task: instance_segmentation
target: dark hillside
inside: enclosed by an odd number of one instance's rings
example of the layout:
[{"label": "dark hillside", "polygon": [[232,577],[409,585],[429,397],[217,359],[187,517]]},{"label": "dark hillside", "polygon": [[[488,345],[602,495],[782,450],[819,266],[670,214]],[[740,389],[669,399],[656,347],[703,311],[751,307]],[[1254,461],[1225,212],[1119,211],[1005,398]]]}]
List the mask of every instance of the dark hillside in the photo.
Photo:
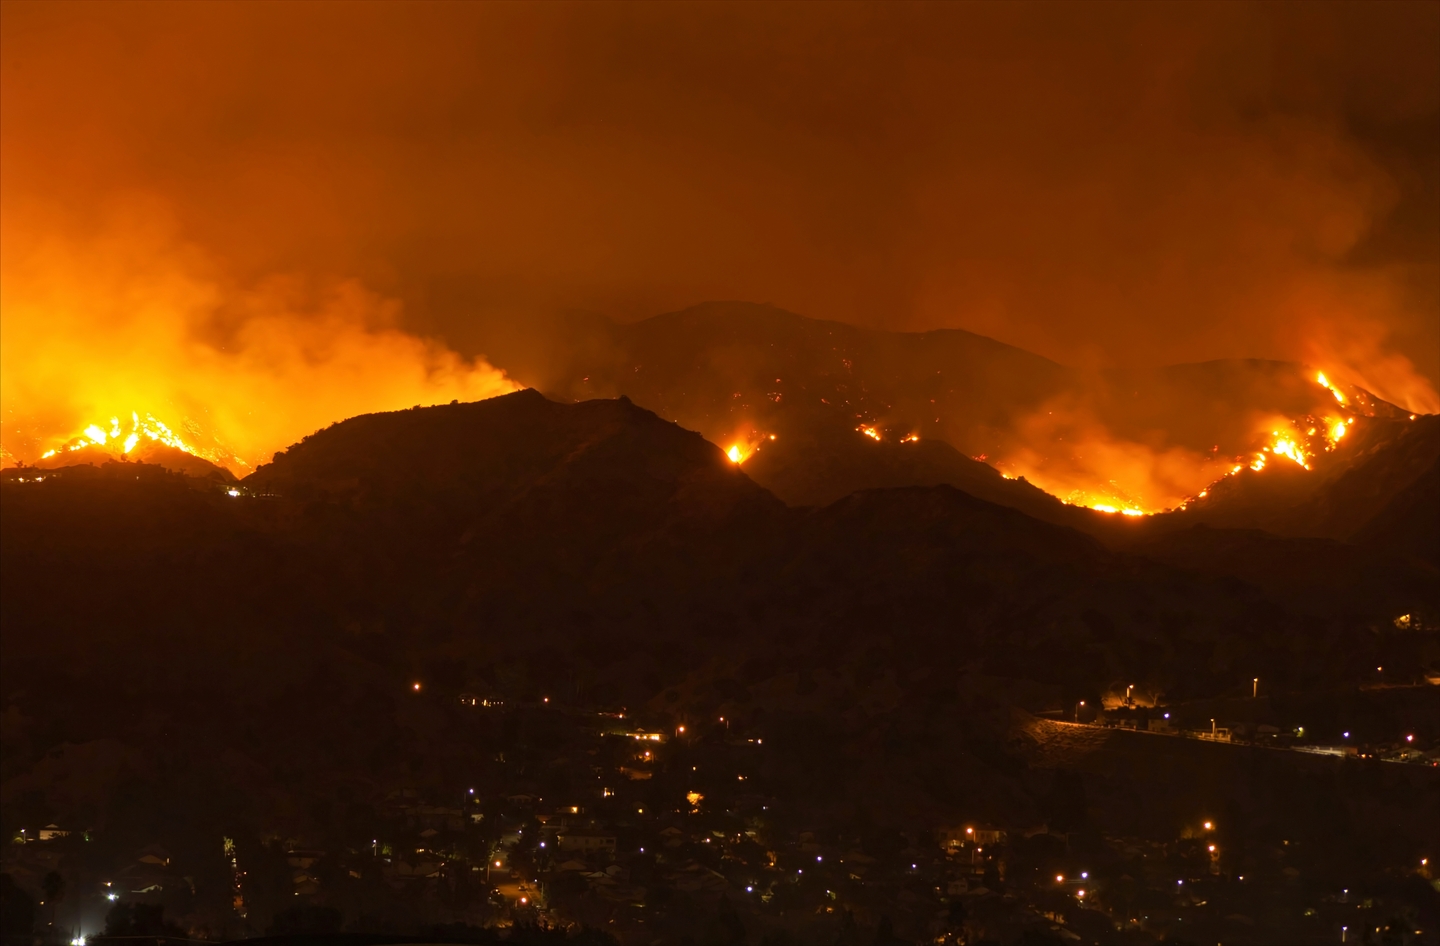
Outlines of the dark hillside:
[{"label": "dark hillside", "polygon": [[1289,461],[1278,459],[1257,474],[1247,469],[1210,487],[1209,495],[1191,503],[1185,510],[1156,517],[1152,527],[1159,530],[1199,523],[1219,527],[1261,529],[1281,535],[1320,537],[1347,540],[1357,535],[1390,504],[1421,481],[1440,459],[1440,415],[1426,415],[1415,418],[1362,418],[1334,453],[1317,457],[1314,470],[1304,470]]}]

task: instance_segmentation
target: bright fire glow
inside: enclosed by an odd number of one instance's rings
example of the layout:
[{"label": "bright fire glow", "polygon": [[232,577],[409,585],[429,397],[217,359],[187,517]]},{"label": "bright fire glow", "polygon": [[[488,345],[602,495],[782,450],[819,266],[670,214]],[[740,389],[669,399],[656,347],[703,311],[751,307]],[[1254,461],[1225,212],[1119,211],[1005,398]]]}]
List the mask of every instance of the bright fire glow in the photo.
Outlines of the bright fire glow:
[{"label": "bright fire glow", "polygon": [[[89,424],[81,434],[42,454],[40,459],[47,459],[66,452],[72,452],[90,448],[104,448],[106,452],[118,457],[131,455],[143,440],[163,445],[196,456],[204,455],[187,443],[169,427],[147,412],[142,419],[138,411],[131,411],[127,427],[123,425],[118,415],[110,418],[108,430],[96,424]],[[212,455],[204,458],[220,463],[221,458]]]},{"label": "bright fire glow", "polygon": [[732,445],[727,452],[727,456],[732,462],[737,464],[741,463],[745,456],[739,445]]},{"label": "bright fire glow", "polygon": [[1308,460],[1301,445],[1295,440],[1281,436],[1277,430],[1274,434],[1277,438],[1268,450],[1275,455],[1287,457],[1305,469],[1310,469]]},{"label": "bright fire glow", "polygon": [[0,452],[6,466],[79,447],[78,440],[116,454],[138,454],[152,441],[212,460],[242,475],[309,433],[356,414],[486,398],[516,390],[517,386],[482,360],[468,360],[441,345],[404,331],[400,305],[351,280],[317,281],[278,276],[237,282],[205,251],[182,238],[164,208],[145,203],[122,207],[100,231],[76,227],[8,196],[0,264]]},{"label": "bright fire glow", "polygon": [[882,439],[879,431],[874,426],[863,426],[856,429],[866,436],[878,442]]},{"label": "bright fire glow", "polygon": [[1346,405],[1346,400],[1341,391],[1330,383],[1323,372],[1317,372],[1317,383],[1331,392],[1337,402],[1342,405]]}]

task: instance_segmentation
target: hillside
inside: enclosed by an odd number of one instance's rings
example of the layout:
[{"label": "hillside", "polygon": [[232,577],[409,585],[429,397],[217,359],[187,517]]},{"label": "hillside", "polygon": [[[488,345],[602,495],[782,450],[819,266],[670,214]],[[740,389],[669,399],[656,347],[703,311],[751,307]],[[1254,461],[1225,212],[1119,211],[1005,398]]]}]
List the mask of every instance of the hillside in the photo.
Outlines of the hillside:
[{"label": "hillside", "polygon": [[[1384,619],[1410,600],[1390,594],[1335,615],[1298,607],[1176,552],[1149,558],[1109,550],[1089,536],[943,485],[860,491],[823,508],[789,509],[704,439],[624,400],[559,404],[530,391],[484,401],[357,417],[305,439],[244,481],[237,497],[186,478],[63,475],[25,484],[6,479],[3,546],[9,592],[3,603],[7,627],[31,628],[48,659],[116,660],[129,634],[203,653],[209,640],[235,640],[258,658],[280,638],[302,648],[380,649],[421,665],[440,652],[479,662],[507,654],[571,665],[601,668],[639,660],[619,675],[669,674],[717,652],[822,653],[841,663],[859,660],[882,640],[891,661],[987,665],[993,672],[1077,688],[1142,674],[1157,687],[1196,689],[1255,665],[1276,680],[1351,672],[1322,648],[1292,657],[1297,638],[1350,639],[1368,649],[1364,620]],[[110,627],[101,640],[71,628]]]},{"label": "hillside", "polygon": [[[861,489],[825,506],[787,507],[708,441],[624,399],[565,404],[525,391],[485,401],[355,417],[308,437],[236,486],[133,462],[0,476],[5,782],[0,788],[5,829],[60,820],[93,828],[104,841],[84,851],[110,865],[158,838],[184,861],[221,869],[215,837],[284,838],[332,851],[363,850],[370,838],[403,837],[410,851],[430,845],[391,800],[416,785],[443,801],[486,793],[482,833],[510,796],[555,798],[630,825],[643,811],[680,819],[693,791],[708,810],[760,810],[768,831],[861,825],[865,847],[910,865],[900,834],[977,817],[1056,830],[1155,831],[1189,804],[1246,801],[1245,768],[1224,771],[1169,801],[1175,777],[1145,767],[1168,758],[1098,752],[1056,762],[1030,750],[1016,706],[1044,712],[1100,702],[1129,685],[1179,701],[1233,694],[1258,675],[1274,694],[1353,690],[1379,667],[1407,682],[1435,664],[1431,637],[1390,623],[1413,589],[1339,543],[1210,530],[1131,550],[944,484]],[[272,916],[293,898],[290,868],[252,839],[243,851],[247,873],[271,862],[278,884],[246,886],[255,910]],[[635,777],[634,727],[711,733],[663,744],[667,759]],[[346,911],[401,911],[391,886],[353,884],[338,876]],[[1111,791],[1110,771],[1132,772],[1127,805],[1086,804],[1078,786]],[[1404,815],[1383,784],[1326,791]],[[1391,832],[1366,871],[1411,853]],[[477,693],[505,705],[476,707]]]},{"label": "hillside", "polygon": [[1412,501],[1400,498],[1422,489],[1425,476],[1440,460],[1440,415],[1425,415],[1414,418],[1363,417],[1332,453],[1317,455],[1309,471],[1279,458],[1259,472],[1245,470],[1212,486],[1205,497],[1197,499],[1183,511],[1156,518],[1155,528],[1163,529],[1201,523],[1217,527],[1263,529],[1280,535],[1307,536],[1348,540],[1360,534],[1393,503],[1422,502],[1419,492]]}]

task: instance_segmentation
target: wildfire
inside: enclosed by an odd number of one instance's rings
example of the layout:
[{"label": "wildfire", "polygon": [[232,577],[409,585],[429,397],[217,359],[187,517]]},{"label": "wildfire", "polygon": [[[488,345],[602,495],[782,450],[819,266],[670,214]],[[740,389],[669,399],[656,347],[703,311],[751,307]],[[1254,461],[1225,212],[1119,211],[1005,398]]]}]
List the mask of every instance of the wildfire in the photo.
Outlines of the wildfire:
[{"label": "wildfire", "polygon": [[857,430],[866,436],[878,442],[882,439],[881,434],[874,426],[862,426],[857,428]]},{"label": "wildfire", "polygon": [[[128,423],[123,423],[119,415],[110,417],[108,427],[93,423],[85,427],[83,431],[60,446],[44,452],[40,459],[49,459],[61,454],[96,447],[118,456],[129,456],[140,446],[147,443],[158,444],[219,463],[220,457],[207,455],[189,444],[167,425],[148,412],[142,416],[136,411],[131,411]],[[244,463],[230,456],[231,461]]]},{"label": "wildfire", "polygon": [[735,439],[725,452],[726,457],[733,463],[740,464],[754,454],[764,442],[776,440],[775,434],[764,434],[750,429],[749,433],[737,434]]},{"label": "wildfire", "polygon": [[[1270,431],[1269,442],[1262,446],[1248,462],[1237,463],[1221,479],[1234,476],[1247,469],[1257,473],[1263,471],[1272,457],[1287,458],[1306,470],[1312,470],[1316,456],[1334,451],[1355,423],[1355,416],[1331,416],[1317,417],[1311,415],[1288,422],[1291,430],[1275,429]],[[1339,404],[1349,409],[1346,397],[1322,372],[1317,372],[1315,382],[1330,392]],[[1197,494],[1196,499],[1205,498],[1209,492],[1208,488]]]},{"label": "wildfire", "polygon": [[1287,436],[1282,436],[1278,430],[1271,433],[1277,438],[1272,445],[1265,449],[1276,456],[1284,456],[1292,460],[1306,470],[1311,469],[1306,453],[1297,438],[1293,439]]},{"label": "wildfire", "polygon": [[1343,406],[1347,403],[1345,397],[1340,390],[1331,384],[1323,372],[1317,372],[1316,380],[1318,384],[1330,391],[1337,402]]},{"label": "wildfire", "polygon": [[1080,506],[1108,514],[1118,514],[1135,517],[1145,516],[1151,514],[1132,504],[1116,505],[1110,500],[1098,500],[1092,497],[1086,497],[1077,491],[1064,500],[1065,504]]}]

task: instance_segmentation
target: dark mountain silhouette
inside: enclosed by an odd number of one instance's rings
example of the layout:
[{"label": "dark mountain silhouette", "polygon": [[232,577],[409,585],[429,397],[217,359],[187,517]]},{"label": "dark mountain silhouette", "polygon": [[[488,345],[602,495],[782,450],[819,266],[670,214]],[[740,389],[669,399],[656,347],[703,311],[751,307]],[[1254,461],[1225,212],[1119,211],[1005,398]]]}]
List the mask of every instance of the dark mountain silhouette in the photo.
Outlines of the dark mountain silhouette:
[{"label": "dark mountain silhouette", "polygon": [[[847,424],[874,423],[899,437],[909,434],[944,441],[969,457],[994,457],[1019,440],[1037,448],[1055,446],[1058,458],[1078,427],[1105,427],[1113,437],[1160,449],[1179,446],[1201,454],[1235,455],[1250,450],[1257,418],[1333,413],[1333,395],[1317,383],[1314,369],[1290,362],[1232,359],[1151,369],[1083,372],[962,329],[911,333],[874,330],[800,316],[772,306],[740,302],[712,302],[624,325],[594,315],[560,318],[547,335],[562,341],[548,347],[501,334],[487,340],[485,351],[497,365],[563,401],[622,395],[725,446],[750,432],[804,434],[822,418]],[[1353,407],[1383,417],[1403,417],[1404,411],[1360,389],[1347,387]],[[1026,421],[1044,421],[1028,431]]]},{"label": "dark mountain silhouette", "polygon": [[1018,419],[1073,383],[1069,369],[1027,352],[969,332],[949,330],[915,334],[862,329],[840,323],[805,318],[768,305],[728,302],[709,303],[624,326],[596,318],[572,318],[564,321],[565,348],[527,351],[502,345],[493,355],[498,365],[563,400],[627,395],[639,404],[723,444],[740,429],[756,426],[770,433],[794,410],[908,425],[923,436],[940,437],[968,454],[980,454],[1013,429]]},{"label": "dark mountain silhouette", "polygon": [[[1411,502],[1421,502],[1422,481],[1440,458],[1440,415],[1423,415],[1414,419],[1362,418],[1333,453],[1316,456],[1309,471],[1278,457],[1257,474],[1247,469],[1212,486],[1207,496],[1196,500],[1186,510],[1157,518],[1156,528],[1203,523],[1213,526],[1262,529],[1281,535],[1308,536],[1349,540],[1365,532],[1367,527],[1395,503],[1397,511]],[[1401,498],[1413,494],[1413,501]]]},{"label": "dark mountain silhouette", "polygon": [[[943,484],[857,490],[825,506],[787,507],[708,441],[624,399],[562,404],[528,390],[496,399],[352,418],[308,437],[236,486],[133,462],[0,475],[0,620],[4,629],[0,682],[7,708],[4,814],[56,798],[102,838],[127,830],[131,848],[153,841],[142,830],[194,839],[194,861],[222,867],[216,837],[366,837],[393,786],[546,785],[581,800],[601,793],[583,749],[563,783],[551,763],[567,754],[548,716],[461,710],[459,693],[494,692],[537,711],[546,695],[630,711],[660,725],[719,716],[763,727],[766,753],[705,798],[712,805],[761,781],[801,818],[825,812],[847,825],[943,824],[980,814],[1018,824],[1091,817],[1082,803],[1057,804],[1057,768],[1083,764],[1134,773],[1146,765],[1097,729],[1044,728],[1015,709],[1054,710],[1133,684],[1176,701],[1236,692],[1258,675],[1273,694],[1352,692],[1379,665],[1403,679],[1425,670],[1429,637],[1390,625],[1398,607],[1434,614],[1434,588],[1380,574],[1381,558],[1349,544],[1203,528],[1109,542]],[[1155,805],[1103,817],[1180,824],[1208,797],[1250,797],[1251,764],[1224,766],[1180,751],[1168,765],[1212,779],[1200,796],[1124,788]],[[1385,802],[1367,817],[1388,846],[1419,800],[1368,787],[1361,794]],[[642,788],[657,806],[685,802],[687,771],[658,769]],[[1322,818],[1292,817],[1327,838],[1331,807]],[[979,489],[998,486],[962,464]]]},{"label": "dark mountain silhouette", "polygon": [[5,480],[6,625],[32,629],[36,660],[131,661],[136,642],[176,647],[191,660],[219,646],[264,661],[271,647],[386,653],[412,666],[438,653],[532,653],[563,646],[603,665],[647,648],[671,670],[718,654],[789,653],[796,659],[859,661],[879,637],[916,663],[985,666],[996,672],[1059,684],[1143,675],[1162,687],[1202,687],[1244,660],[1277,680],[1348,671],[1319,647],[1298,663],[1288,654],[1296,635],[1317,639],[1362,632],[1362,622],[1414,604],[1408,583],[1383,600],[1352,603],[1324,620],[1244,580],[1172,549],[1149,558],[1110,550],[1089,536],[943,485],[862,491],[818,510],[787,508],[704,439],[622,399],[563,405],[526,391],[493,400],[357,417],[310,436],[243,481],[239,498],[215,483],[129,463],[61,471],[40,483]]},{"label": "dark mountain silhouette", "polygon": [[785,436],[761,443],[755,453],[744,461],[744,470],[750,477],[790,505],[825,506],[859,490],[896,487],[950,485],[980,499],[1020,510],[1035,519],[1105,535],[1130,528],[1134,523],[1116,521],[1116,517],[1064,503],[1021,478],[1008,479],[991,466],[966,456],[944,441],[931,439],[904,441],[894,438],[876,440],[856,432],[853,426],[818,417],[809,429],[790,424]]},{"label": "dark mountain silhouette", "polygon": [[1410,557],[1440,568],[1440,494],[1440,461],[1436,461],[1416,480],[1400,491],[1368,522],[1354,534],[1353,541],[1367,549],[1384,550],[1393,555]]}]

